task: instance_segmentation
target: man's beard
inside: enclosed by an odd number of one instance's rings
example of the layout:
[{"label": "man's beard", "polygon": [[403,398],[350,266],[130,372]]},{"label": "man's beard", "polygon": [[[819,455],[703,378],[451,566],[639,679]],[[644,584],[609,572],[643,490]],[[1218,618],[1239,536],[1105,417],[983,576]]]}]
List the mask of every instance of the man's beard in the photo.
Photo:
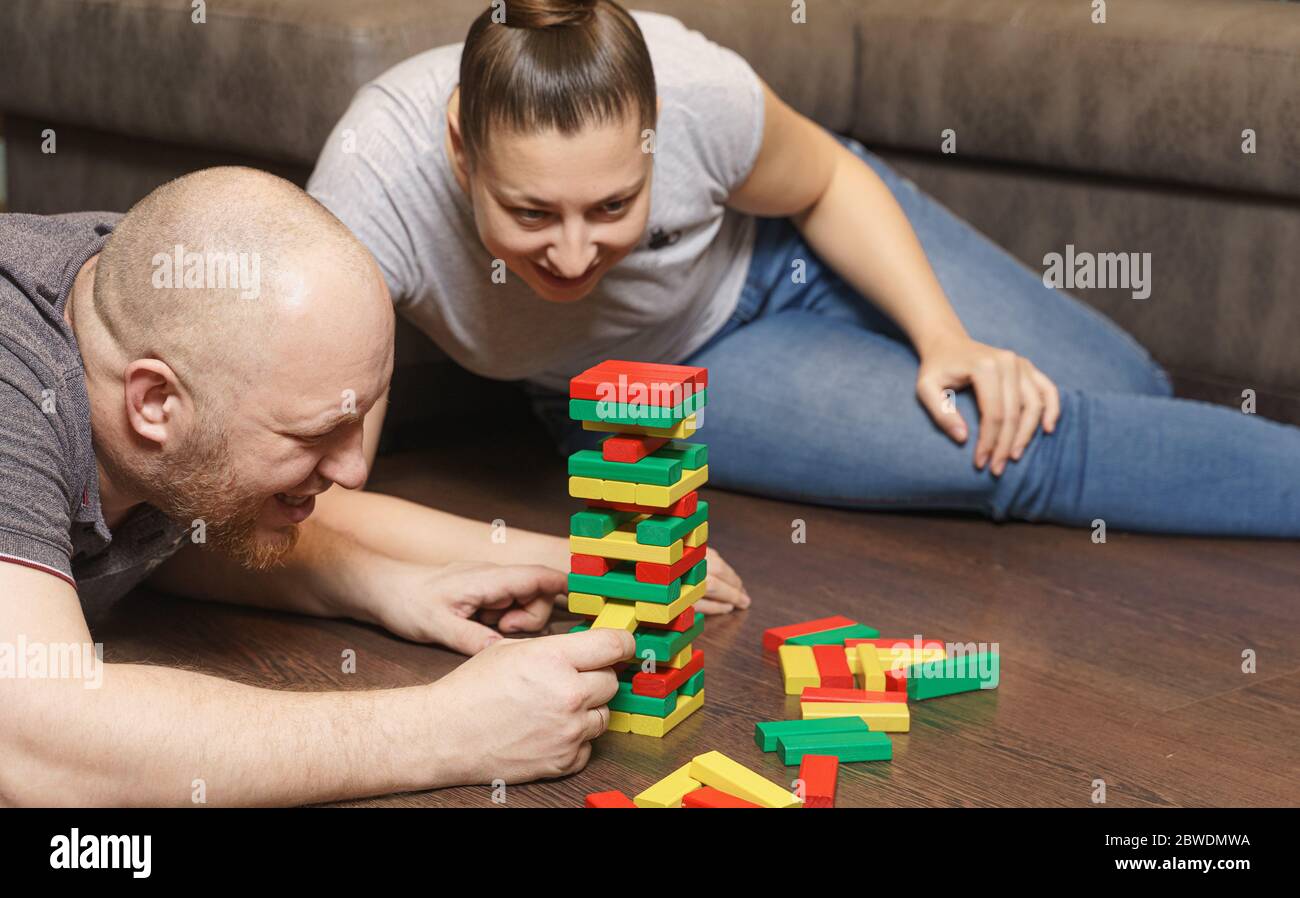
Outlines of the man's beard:
[{"label": "man's beard", "polygon": [[224,433],[204,430],[174,455],[151,458],[143,465],[121,465],[121,459],[113,458],[114,465],[145,496],[145,500],[181,526],[191,530],[202,526],[204,535],[203,545],[217,550],[249,569],[264,571],[278,566],[293,549],[299,536],[299,526],[290,524],[275,530],[273,536],[259,536],[257,523],[266,499],[240,489]]}]

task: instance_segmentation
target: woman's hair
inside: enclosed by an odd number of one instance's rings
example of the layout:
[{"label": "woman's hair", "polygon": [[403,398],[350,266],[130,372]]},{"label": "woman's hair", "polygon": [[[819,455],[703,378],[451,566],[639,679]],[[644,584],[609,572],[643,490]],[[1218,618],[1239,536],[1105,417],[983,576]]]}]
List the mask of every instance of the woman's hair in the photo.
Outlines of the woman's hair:
[{"label": "woman's hair", "polygon": [[475,20],[467,35],[461,59],[459,115],[462,141],[471,167],[485,149],[491,128],[501,126],[523,134],[554,129],[563,134],[573,134],[588,124],[620,121],[630,113],[638,118],[642,128],[653,128],[656,117],[656,87],[650,55],[639,26],[628,12],[612,0],[493,0],[492,6]]}]

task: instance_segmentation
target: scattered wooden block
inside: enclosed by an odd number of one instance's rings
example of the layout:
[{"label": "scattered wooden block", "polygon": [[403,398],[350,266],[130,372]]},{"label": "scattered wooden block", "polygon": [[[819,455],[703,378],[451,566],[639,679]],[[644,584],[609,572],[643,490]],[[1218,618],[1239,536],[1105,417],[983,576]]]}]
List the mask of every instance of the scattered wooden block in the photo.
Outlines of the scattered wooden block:
[{"label": "scattered wooden block", "polygon": [[823,702],[801,702],[801,716],[806,720],[831,717],[856,716],[860,718],[875,732],[908,732],[910,728],[910,716],[907,703],[845,703]]},{"label": "scattered wooden block", "polygon": [[819,645],[812,647],[821,687],[848,689],[854,688],[854,678],[846,659],[844,651],[839,646],[829,645]]},{"label": "scattered wooden block", "polygon": [[758,808],[762,806],[738,797],[708,786],[704,786],[686,794],[682,800],[682,808]]},{"label": "scattered wooden block", "polygon": [[786,644],[778,647],[778,655],[784,686],[784,690],[787,695],[799,695],[806,686],[819,687],[821,683],[817,664],[811,647],[803,646],[794,646]]},{"label": "scattered wooden block", "polygon": [[683,766],[637,795],[633,800],[636,806],[642,808],[676,808],[681,806],[683,795],[701,787],[701,783],[694,779],[690,773],[692,762]]},{"label": "scattered wooden block", "polygon": [[805,754],[802,758],[799,775],[804,785],[804,808],[834,808],[834,797],[836,788],[839,759],[831,755]]},{"label": "scattered wooden block", "polygon": [[755,743],[763,752],[776,751],[778,739],[784,736],[795,736],[840,733],[869,733],[869,726],[857,716],[817,719],[766,721],[757,723],[755,729]]},{"label": "scattered wooden block", "polygon": [[636,804],[621,791],[615,790],[588,794],[585,799],[584,804],[586,808],[635,808]]},{"label": "scattered wooden block", "polygon": [[892,742],[884,732],[871,732],[864,726],[863,730],[851,732],[793,735],[780,736],[777,740],[777,752],[783,764],[790,765],[798,764],[804,756],[808,754],[836,756],[842,762],[886,761],[892,759]]},{"label": "scattered wooden block", "polygon": [[776,651],[779,646],[792,637],[834,629],[855,624],[856,622],[841,615],[806,621],[768,629],[763,634],[763,649],[770,651]]},{"label": "scattered wooden block", "polygon": [[769,808],[798,807],[799,801],[791,792],[773,783],[717,751],[712,751],[695,757],[689,767],[689,775],[700,783]]}]

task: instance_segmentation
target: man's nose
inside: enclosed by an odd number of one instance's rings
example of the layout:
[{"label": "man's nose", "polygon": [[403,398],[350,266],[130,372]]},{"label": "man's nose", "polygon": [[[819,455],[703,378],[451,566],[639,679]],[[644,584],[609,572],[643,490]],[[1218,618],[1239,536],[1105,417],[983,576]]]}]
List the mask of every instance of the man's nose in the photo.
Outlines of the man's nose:
[{"label": "man's nose", "polygon": [[346,489],[357,489],[364,485],[368,475],[361,425],[349,429],[348,437],[332,448],[330,452],[323,456],[318,467],[318,474]]}]

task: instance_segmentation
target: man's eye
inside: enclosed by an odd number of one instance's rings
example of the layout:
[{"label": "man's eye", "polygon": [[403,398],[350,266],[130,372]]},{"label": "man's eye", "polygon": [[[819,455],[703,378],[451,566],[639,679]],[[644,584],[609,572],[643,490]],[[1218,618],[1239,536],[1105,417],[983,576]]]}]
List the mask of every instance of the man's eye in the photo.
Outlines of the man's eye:
[{"label": "man's eye", "polygon": [[603,213],[610,215],[615,215],[620,213],[627,208],[629,201],[626,199],[622,199],[603,204],[601,208]]},{"label": "man's eye", "polygon": [[514,213],[519,220],[525,223],[532,224],[539,223],[545,219],[546,213],[540,210],[519,208],[514,210]]}]

